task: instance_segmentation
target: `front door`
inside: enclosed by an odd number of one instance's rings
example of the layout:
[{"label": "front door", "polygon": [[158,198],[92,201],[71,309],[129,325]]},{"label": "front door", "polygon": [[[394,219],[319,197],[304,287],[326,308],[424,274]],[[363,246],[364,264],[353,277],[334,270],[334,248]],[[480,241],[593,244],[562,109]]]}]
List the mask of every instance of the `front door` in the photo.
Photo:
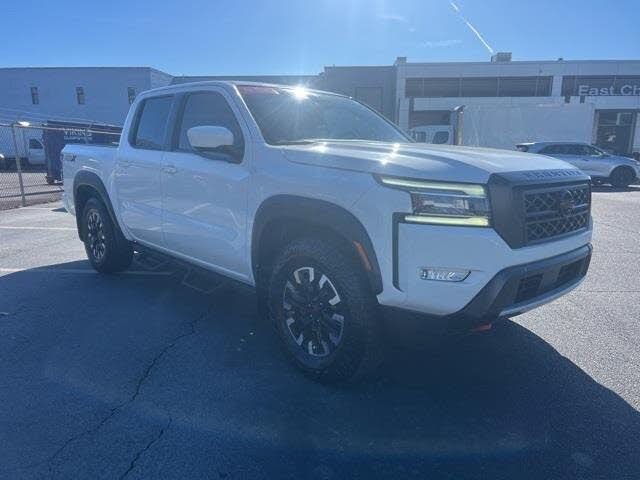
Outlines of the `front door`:
[{"label": "front door", "polygon": [[[247,198],[249,177],[247,131],[240,126],[227,93],[215,86],[200,91],[187,93],[182,97],[170,151],[165,152],[162,171],[163,197],[163,229],[166,248],[178,255],[240,279],[247,279],[250,274],[246,257],[246,242]],[[204,153],[195,151],[190,145],[187,135],[188,128],[204,125],[225,127],[234,134],[234,145],[223,150]]]},{"label": "front door", "polygon": [[30,165],[45,165],[45,151],[42,143],[39,139],[31,138],[28,142],[28,161]]},{"label": "front door", "polygon": [[118,152],[115,169],[115,183],[117,210],[120,214],[123,225],[137,241],[154,246],[163,246],[162,229],[161,180],[161,169],[166,141],[168,118],[172,107],[173,95],[146,98],[141,103],[132,126],[132,134],[130,142],[123,138]]}]

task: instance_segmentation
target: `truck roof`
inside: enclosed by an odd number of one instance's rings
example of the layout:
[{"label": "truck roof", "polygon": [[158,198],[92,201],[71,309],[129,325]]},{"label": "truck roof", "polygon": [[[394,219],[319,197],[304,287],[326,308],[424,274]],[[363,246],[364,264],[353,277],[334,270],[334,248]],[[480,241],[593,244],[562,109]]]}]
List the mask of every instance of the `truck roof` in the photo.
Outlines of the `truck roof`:
[{"label": "truck roof", "polygon": [[[170,91],[179,90],[190,87],[207,86],[254,86],[269,87],[291,89],[296,88],[296,86],[280,84],[275,84],[263,82],[256,82],[240,80],[206,80],[208,81],[189,82],[166,86],[148,90],[142,94],[168,92]],[[308,91],[339,96],[346,96],[341,94],[310,88],[303,85],[298,86]]]}]

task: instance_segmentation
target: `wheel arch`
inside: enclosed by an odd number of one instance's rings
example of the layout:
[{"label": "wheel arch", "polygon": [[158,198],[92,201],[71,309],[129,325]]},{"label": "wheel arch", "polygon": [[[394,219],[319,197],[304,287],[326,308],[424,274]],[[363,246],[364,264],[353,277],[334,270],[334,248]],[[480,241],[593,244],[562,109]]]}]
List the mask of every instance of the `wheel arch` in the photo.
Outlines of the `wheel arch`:
[{"label": "wheel arch", "polygon": [[73,187],[73,197],[75,209],[78,234],[80,239],[84,241],[84,232],[82,226],[82,212],[87,201],[92,197],[96,197],[102,201],[105,206],[114,225],[118,226],[117,219],[107,191],[102,181],[97,174],[87,171],[80,171],[75,175]]},{"label": "wheel arch", "polygon": [[382,280],[379,264],[370,237],[361,222],[351,213],[343,207],[327,201],[292,195],[277,195],[267,199],[261,204],[256,213],[251,236],[251,265],[257,284],[261,267],[269,264],[263,261],[285,242],[298,236],[303,231],[310,229],[329,229],[331,234],[344,240],[352,249],[366,273],[373,292],[378,295],[382,290]]}]

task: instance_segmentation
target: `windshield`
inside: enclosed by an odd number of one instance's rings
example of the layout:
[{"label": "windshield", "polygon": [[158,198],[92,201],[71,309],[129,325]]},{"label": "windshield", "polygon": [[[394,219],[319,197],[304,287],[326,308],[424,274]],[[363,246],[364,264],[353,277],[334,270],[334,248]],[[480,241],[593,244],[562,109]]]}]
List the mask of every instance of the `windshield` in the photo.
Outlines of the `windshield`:
[{"label": "windshield", "polygon": [[301,88],[287,88],[264,86],[245,86],[238,89],[260,129],[266,142],[273,145],[307,142],[321,139],[344,140],[363,140],[389,142],[407,142],[411,140],[383,117],[364,105],[346,97],[309,91]]}]

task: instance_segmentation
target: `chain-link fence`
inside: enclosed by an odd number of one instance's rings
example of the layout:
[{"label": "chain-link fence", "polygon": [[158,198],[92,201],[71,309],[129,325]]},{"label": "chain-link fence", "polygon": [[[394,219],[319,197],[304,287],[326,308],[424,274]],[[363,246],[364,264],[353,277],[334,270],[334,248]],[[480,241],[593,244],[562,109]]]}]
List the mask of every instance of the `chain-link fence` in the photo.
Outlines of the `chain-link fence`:
[{"label": "chain-link fence", "polygon": [[0,210],[60,200],[63,190],[63,175],[60,154],[65,145],[72,143],[112,145],[118,143],[121,129],[119,127],[75,124],[67,122],[49,122],[45,124],[35,125],[24,122],[16,122],[11,124],[0,124]]}]

